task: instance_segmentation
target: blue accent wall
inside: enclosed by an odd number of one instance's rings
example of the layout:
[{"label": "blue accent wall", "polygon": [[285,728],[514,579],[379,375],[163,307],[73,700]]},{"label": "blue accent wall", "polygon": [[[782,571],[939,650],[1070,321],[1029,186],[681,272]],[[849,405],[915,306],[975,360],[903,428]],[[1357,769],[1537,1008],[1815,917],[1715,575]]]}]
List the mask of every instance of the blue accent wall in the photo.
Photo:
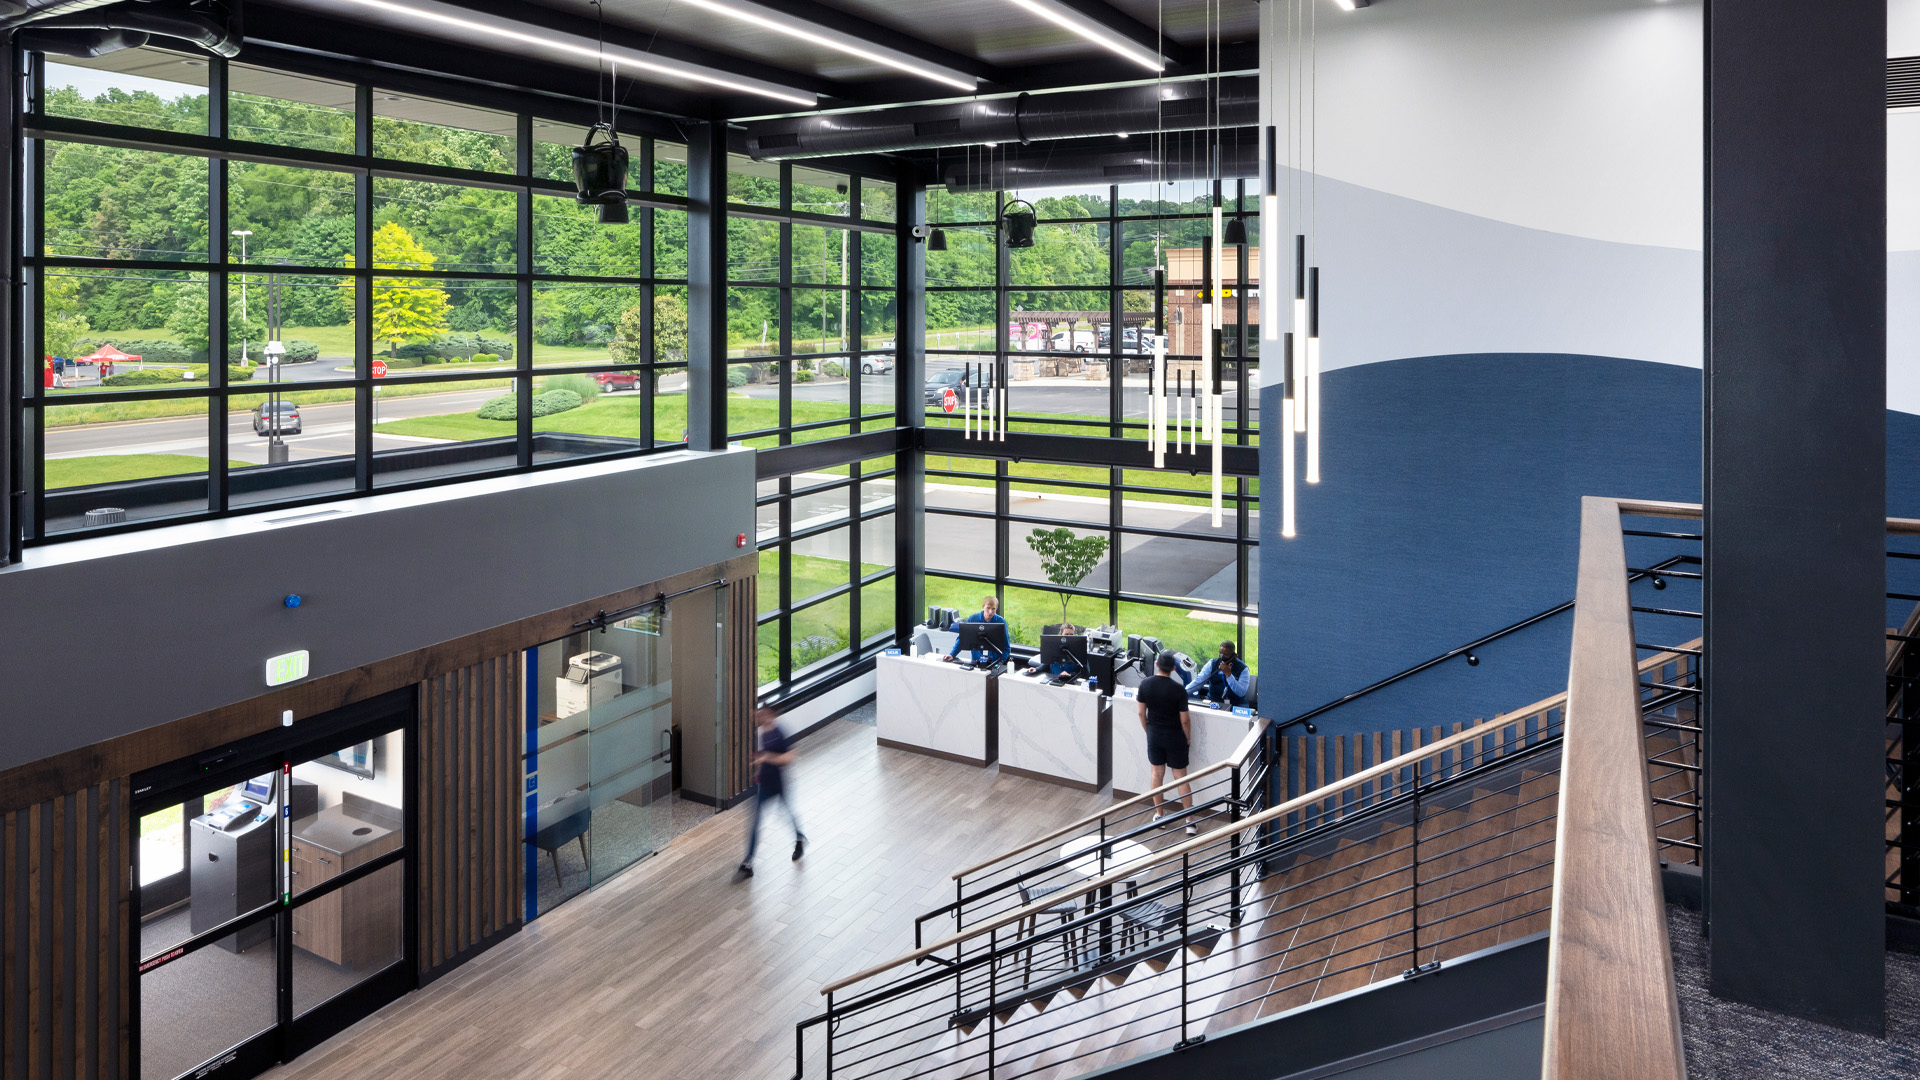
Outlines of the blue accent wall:
[{"label": "blue accent wall", "polygon": [[[1489,353],[1412,358],[1338,369],[1324,373],[1322,483],[1299,486],[1296,539],[1279,538],[1279,441],[1263,439],[1260,591],[1262,712],[1276,718],[1292,717],[1574,596],[1580,498],[1586,494],[1699,502],[1701,372],[1676,365],[1582,355]],[[1322,734],[1386,731],[1470,721],[1528,705],[1564,689],[1571,628],[1570,612],[1480,650],[1478,667],[1456,659],[1322,717]],[[1920,518],[1920,415],[1888,412],[1888,514]],[[1635,585],[1636,604],[1698,611],[1700,594],[1693,582],[1675,579],[1665,591]],[[1659,644],[1680,644],[1699,634],[1694,619],[1642,619],[1639,634]],[[1641,565],[1677,552],[1699,553],[1697,543],[1629,538],[1629,561]],[[1920,594],[1920,560],[1901,560],[1890,565],[1889,590]],[[1262,415],[1280,416],[1278,387],[1263,388]],[[1639,527],[1694,532],[1690,523],[1640,519]],[[1912,603],[1889,602],[1889,625],[1899,625]],[[1920,552],[1920,542],[1893,545]]]}]

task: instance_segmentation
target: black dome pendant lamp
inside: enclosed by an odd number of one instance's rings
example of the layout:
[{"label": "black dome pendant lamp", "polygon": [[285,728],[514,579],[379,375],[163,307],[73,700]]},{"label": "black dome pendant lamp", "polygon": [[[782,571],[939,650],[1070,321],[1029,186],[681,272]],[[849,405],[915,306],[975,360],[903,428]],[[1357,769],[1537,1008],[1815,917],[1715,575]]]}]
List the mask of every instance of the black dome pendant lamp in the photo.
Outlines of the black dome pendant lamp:
[{"label": "black dome pendant lamp", "polygon": [[[611,108],[611,118],[598,121],[588,131],[583,143],[571,151],[571,162],[577,203],[599,206],[599,221],[603,224],[622,224],[631,220],[625,203],[630,153],[620,142],[616,131],[618,107],[613,80],[618,74],[610,72],[606,104]],[[604,56],[604,11],[599,0],[593,2],[600,15],[600,49]],[[596,142],[596,136],[604,136],[604,141]]]}]

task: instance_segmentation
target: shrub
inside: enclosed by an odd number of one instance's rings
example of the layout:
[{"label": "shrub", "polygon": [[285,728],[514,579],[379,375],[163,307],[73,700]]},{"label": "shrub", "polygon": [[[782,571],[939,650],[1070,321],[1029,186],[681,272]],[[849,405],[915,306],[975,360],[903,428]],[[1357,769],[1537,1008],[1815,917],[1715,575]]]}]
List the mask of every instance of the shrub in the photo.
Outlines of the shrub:
[{"label": "shrub", "polygon": [[496,363],[500,361],[500,356],[496,354],[484,352],[477,352],[470,358],[472,362],[485,364]]},{"label": "shrub", "polygon": [[[282,361],[286,363],[304,363],[319,359],[319,347],[316,343],[303,339],[290,339],[282,342],[284,349]],[[247,342],[246,355],[254,363],[265,363],[264,344],[258,341]],[[240,343],[230,344],[227,351],[229,363],[240,360],[242,354]]]},{"label": "shrub", "polygon": [[229,365],[226,370],[226,377],[229,384],[254,380],[261,369],[253,367],[242,367]]},{"label": "shrub", "polygon": [[[556,390],[571,391],[580,397],[583,403],[593,401],[601,391],[601,387],[597,379],[590,375],[582,374],[574,374],[548,377],[542,383],[544,393]],[[542,415],[536,411],[536,415]]]},{"label": "shrub", "polygon": [[176,383],[181,381],[182,373],[179,369],[166,368],[162,369],[134,370],[107,376],[103,381],[103,385],[110,387],[134,387],[160,385]]},{"label": "shrub", "polygon": [[826,376],[831,377],[842,377],[846,375],[846,369],[840,362],[828,361],[823,364],[823,371]]},{"label": "shrub", "polygon": [[[537,418],[570,410],[578,407],[584,403],[580,395],[570,390],[554,389],[534,395],[532,402],[532,416]],[[479,418],[493,420],[509,421],[517,419],[517,396],[510,393],[500,395],[487,402],[478,412]]]},{"label": "shrub", "polygon": [[515,352],[515,343],[513,338],[481,332],[475,335],[478,350],[487,352],[504,361],[512,362]]},{"label": "shrub", "polygon": [[195,353],[179,343],[167,340],[117,340],[103,338],[94,343],[89,352],[103,344],[111,344],[121,352],[141,357],[144,364],[183,365],[195,362]]},{"label": "shrub", "polygon": [[728,368],[727,380],[729,388],[738,388],[746,385],[748,381],[748,372],[744,366],[735,365]]},{"label": "shrub", "polygon": [[795,373],[794,378],[795,382],[802,383],[812,382],[814,378],[814,373],[807,370],[800,370]]},{"label": "shrub", "polygon": [[811,372],[814,367],[814,361],[810,358],[802,358],[797,361],[797,370],[803,372]]}]

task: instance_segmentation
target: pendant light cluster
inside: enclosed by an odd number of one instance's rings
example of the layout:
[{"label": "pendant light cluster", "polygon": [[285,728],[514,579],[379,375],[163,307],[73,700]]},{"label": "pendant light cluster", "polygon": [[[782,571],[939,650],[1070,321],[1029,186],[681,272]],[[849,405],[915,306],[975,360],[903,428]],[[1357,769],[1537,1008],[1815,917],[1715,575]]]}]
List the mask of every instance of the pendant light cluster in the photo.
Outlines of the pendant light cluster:
[{"label": "pendant light cluster", "polygon": [[[1313,257],[1317,214],[1317,158],[1315,132],[1317,118],[1315,0],[1289,0],[1261,5],[1263,52],[1261,70],[1261,216],[1264,242],[1261,249],[1261,352],[1282,362],[1281,537],[1296,537],[1296,478],[1301,476],[1308,485],[1320,482],[1321,397],[1320,270]],[[1273,240],[1293,233],[1292,311],[1282,312],[1280,245]]]},{"label": "pendant light cluster", "polygon": [[[1211,82],[1207,102],[1212,115],[1206,127],[1211,133],[1214,177],[1210,233],[1202,239],[1201,329],[1203,354],[1196,375],[1176,378],[1170,391],[1166,370],[1165,271],[1157,266],[1154,272],[1155,309],[1152,365],[1148,391],[1149,442],[1155,468],[1165,468],[1168,451],[1201,457],[1203,444],[1210,446],[1210,526],[1223,527],[1224,492],[1223,375],[1224,260],[1227,247],[1247,244],[1247,229],[1238,216],[1227,222],[1224,218],[1220,148],[1219,77],[1223,69],[1217,5],[1207,5],[1209,22],[1207,61]],[[1164,147],[1154,156],[1164,164]]]}]

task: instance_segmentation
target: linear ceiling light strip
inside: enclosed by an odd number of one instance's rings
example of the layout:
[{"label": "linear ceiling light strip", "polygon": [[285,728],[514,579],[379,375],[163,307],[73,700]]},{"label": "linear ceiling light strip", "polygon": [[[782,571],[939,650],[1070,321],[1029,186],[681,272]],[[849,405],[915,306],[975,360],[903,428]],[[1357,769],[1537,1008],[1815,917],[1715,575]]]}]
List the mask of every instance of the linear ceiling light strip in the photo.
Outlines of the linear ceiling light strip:
[{"label": "linear ceiling light strip", "polygon": [[1071,8],[1049,0],[1008,0],[1014,4],[1152,71],[1163,71],[1166,63],[1161,56],[1116,33],[1111,29]]},{"label": "linear ceiling light strip", "polygon": [[[442,9],[445,5],[430,2],[396,3],[389,0],[339,0],[344,3],[436,26],[549,50],[598,63],[601,56],[596,48],[578,43],[571,38],[511,20],[456,15]],[[656,57],[625,48],[607,49],[607,61],[630,69],[764,97],[810,108],[818,105],[818,97],[810,92],[752,79],[719,74],[712,70]]]},{"label": "linear ceiling light strip", "polygon": [[789,37],[972,93],[978,89],[978,81],[947,68],[917,61],[906,55],[847,36],[812,28],[806,22],[748,4],[730,3],[725,0],[678,0],[685,4],[764,28]]}]

